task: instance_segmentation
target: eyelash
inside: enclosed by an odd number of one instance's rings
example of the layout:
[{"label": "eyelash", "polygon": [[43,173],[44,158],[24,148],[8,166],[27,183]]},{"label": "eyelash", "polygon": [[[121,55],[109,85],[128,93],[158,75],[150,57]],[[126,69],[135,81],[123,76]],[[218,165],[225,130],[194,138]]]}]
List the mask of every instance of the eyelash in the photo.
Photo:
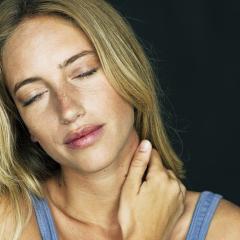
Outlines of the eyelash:
[{"label": "eyelash", "polygon": [[79,78],[84,78],[89,76],[95,73],[96,71],[97,73],[98,68],[95,68],[91,70],[83,73],[75,77],[74,79]]},{"label": "eyelash", "polygon": [[[36,95],[28,100],[24,102],[23,103],[23,107],[26,107],[37,100],[38,99],[40,99],[43,94],[47,92],[48,91],[45,91],[41,93]],[[74,79],[81,78],[86,78],[92,75],[97,72],[98,68],[95,68],[91,70],[81,74],[75,77]]]},{"label": "eyelash", "polygon": [[28,100],[24,102],[23,103],[23,107],[25,107],[29,105],[38,99],[40,99],[43,94],[47,92],[48,91],[45,91],[41,93],[36,95]]}]

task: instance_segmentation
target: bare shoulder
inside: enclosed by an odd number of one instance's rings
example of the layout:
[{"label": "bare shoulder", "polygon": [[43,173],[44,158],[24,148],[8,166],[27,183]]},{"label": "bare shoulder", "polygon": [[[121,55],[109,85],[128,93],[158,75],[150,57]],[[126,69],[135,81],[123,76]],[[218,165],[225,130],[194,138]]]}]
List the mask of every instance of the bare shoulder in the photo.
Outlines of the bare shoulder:
[{"label": "bare shoulder", "polygon": [[200,195],[201,194],[197,192],[187,191],[186,194],[185,202],[184,207],[184,211],[182,215],[175,226],[170,239],[173,240],[185,240],[190,226],[195,207]]},{"label": "bare shoulder", "polygon": [[[240,208],[234,204],[222,198],[219,203],[216,210],[213,218],[209,227],[208,233],[206,239],[207,240],[240,240]],[[198,192],[187,191],[185,203],[185,209],[183,214],[180,218],[175,227],[172,233],[171,240],[185,240],[190,226],[196,205],[201,194]]]},{"label": "bare shoulder", "polygon": [[[15,221],[14,220],[14,210],[9,202],[8,198],[4,196],[0,196],[0,232],[1,240],[9,240],[11,237],[14,231],[15,231],[14,226]],[[39,240],[41,239],[40,234],[34,213],[33,211],[30,219],[27,224],[22,231],[19,240],[34,239]],[[20,205],[23,207],[24,209],[24,205]]]},{"label": "bare shoulder", "polygon": [[0,198],[0,233],[1,239],[9,239],[6,237],[9,237],[11,233],[12,235],[13,229],[12,227],[14,223],[13,219],[14,220],[12,208],[10,206],[9,201],[7,197],[3,195],[1,195]]},{"label": "bare shoulder", "polygon": [[218,239],[239,240],[240,238],[240,208],[236,205],[224,199],[222,199],[219,204],[217,208],[213,219],[211,223],[207,237],[207,240]]},{"label": "bare shoulder", "polygon": [[20,240],[22,240],[31,239],[29,238],[36,240],[40,240],[42,239],[41,236],[36,220],[34,215],[33,213],[29,222],[23,230],[23,232],[22,232]]}]

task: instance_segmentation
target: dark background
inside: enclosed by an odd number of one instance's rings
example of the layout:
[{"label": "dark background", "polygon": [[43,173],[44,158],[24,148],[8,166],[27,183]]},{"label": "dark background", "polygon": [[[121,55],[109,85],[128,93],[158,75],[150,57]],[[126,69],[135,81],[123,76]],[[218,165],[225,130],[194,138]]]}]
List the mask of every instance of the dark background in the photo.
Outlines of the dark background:
[{"label": "dark background", "polygon": [[187,173],[185,183],[188,189],[196,191],[209,190],[221,194],[227,199],[240,205],[240,159],[239,155],[240,115],[239,105],[240,101],[239,87],[240,75],[240,1],[231,1],[191,0],[111,0],[112,5],[119,10],[130,23],[142,43],[154,66],[166,97],[164,104],[167,111],[164,116],[173,145],[177,152],[184,162]]}]

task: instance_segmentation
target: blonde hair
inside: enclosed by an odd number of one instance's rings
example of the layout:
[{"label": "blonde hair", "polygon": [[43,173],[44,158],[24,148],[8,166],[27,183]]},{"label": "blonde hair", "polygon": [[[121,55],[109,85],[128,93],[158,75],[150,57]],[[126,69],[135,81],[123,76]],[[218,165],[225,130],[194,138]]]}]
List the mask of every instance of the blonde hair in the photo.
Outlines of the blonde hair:
[{"label": "blonde hair", "polygon": [[[30,19],[35,16],[45,15],[49,15],[61,17],[70,21],[86,34],[95,48],[98,55],[104,71],[110,83],[119,94],[134,107],[135,113],[135,127],[139,135],[140,139],[149,139],[152,143],[159,153],[166,168],[173,170],[176,175],[180,178],[184,177],[183,165],[181,161],[175,153],[170,144],[161,118],[156,89],[159,89],[156,79],[151,66],[142,48],[136,38],[131,28],[121,15],[106,2],[101,0],[3,0],[0,5],[0,46],[1,60],[4,46],[11,35],[21,22],[26,19]],[[40,197],[43,197],[41,186],[41,182],[58,173],[60,166],[41,149],[40,145],[32,143],[27,130],[19,115],[17,110],[5,85],[4,74],[2,64],[0,64],[0,178],[0,197],[6,197],[12,204],[14,225],[12,235],[8,239],[18,239],[24,226],[28,221],[32,212],[30,191]],[[0,237],[4,229],[4,223],[0,225]],[[26,209],[22,209],[21,202],[25,200]]]}]

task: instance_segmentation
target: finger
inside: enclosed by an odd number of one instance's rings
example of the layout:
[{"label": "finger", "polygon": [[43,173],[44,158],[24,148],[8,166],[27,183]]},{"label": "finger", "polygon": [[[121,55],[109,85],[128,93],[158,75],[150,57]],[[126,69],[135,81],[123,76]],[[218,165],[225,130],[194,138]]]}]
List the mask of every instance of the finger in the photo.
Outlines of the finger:
[{"label": "finger", "polygon": [[156,174],[157,171],[158,173],[162,171],[165,171],[166,170],[164,166],[163,165],[162,161],[159,154],[156,150],[157,149],[152,149],[149,165],[148,174],[150,177],[152,174]]},{"label": "finger", "polygon": [[177,182],[179,188],[179,192],[183,200],[185,197],[186,189],[185,187],[180,180],[180,179],[177,178],[173,171],[168,169],[167,171],[169,176],[172,180]]},{"label": "finger", "polygon": [[147,140],[143,140],[136,151],[132,160],[129,170],[128,175],[125,181],[123,188],[131,191],[136,194],[139,190],[142,183],[142,179],[145,171],[149,162],[152,148],[151,142]]},{"label": "finger", "polygon": [[180,187],[182,199],[184,200],[186,196],[186,192],[187,192],[186,188],[180,181]]},{"label": "finger", "polygon": [[178,180],[178,179],[172,170],[168,169],[167,172],[170,178],[174,180]]},{"label": "finger", "polygon": [[165,179],[165,180],[169,180],[170,177],[169,176],[167,170],[163,164],[163,162],[160,156],[160,155],[156,149],[153,149],[152,152],[149,165],[148,171],[146,177],[146,181],[159,181],[161,178],[161,181]]},{"label": "finger", "polygon": [[186,190],[185,186],[180,182],[180,179],[178,182],[179,189],[179,193],[180,199],[184,202],[185,202]]}]

